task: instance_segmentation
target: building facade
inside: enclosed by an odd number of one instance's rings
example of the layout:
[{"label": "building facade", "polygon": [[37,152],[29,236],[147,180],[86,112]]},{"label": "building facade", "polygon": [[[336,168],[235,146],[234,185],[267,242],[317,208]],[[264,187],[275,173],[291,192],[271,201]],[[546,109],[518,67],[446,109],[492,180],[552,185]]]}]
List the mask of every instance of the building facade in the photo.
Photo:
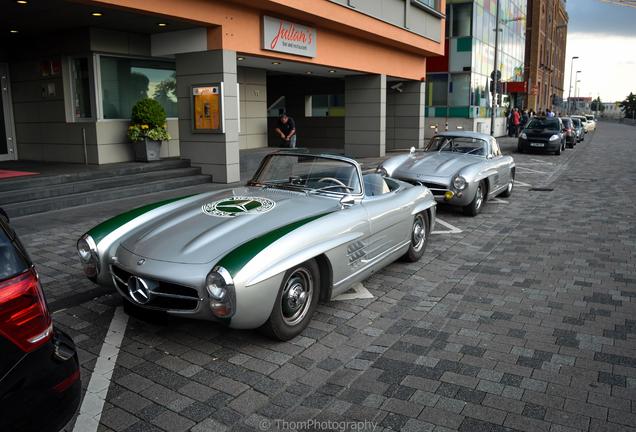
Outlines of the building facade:
[{"label": "building facade", "polygon": [[218,182],[239,181],[239,150],[280,145],[273,131],[279,114],[285,111],[297,121],[298,146],[341,150],[352,156],[382,156],[387,149],[424,145],[424,98],[427,58],[443,54],[446,0],[154,0],[92,0],[84,1],[48,0],[44,2],[8,2],[0,20],[7,32],[0,36],[0,72],[2,76],[2,120],[0,160],[13,159],[103,164],[133,160],[133,151],[126,138],[131,108],[136,101],[147,96],[158,100],[167,112],[170,141],[162,143],[162,156],[187,158]]},{"label": "building facade", "polygon": [[566,60],[567,27],[569,18],[566,9],[566,0],[528,0],[528,13],[526,43],[526,64],[525,75],[528,86],[527,108],[540,112],[549,109],[557,112],[566,110],[562,100],[568,96],[564,83]]},{"label": "building facade", "polygon": [[446,51],[444,57],[429,59],[427,71],[427,119],[430,125],[443,129],[447,126],[451,129],[459,128],[489,133],[492,102],[491,76],[495,68],[495,33],[497,4],[500,9],[499,67],[501,85],[498,93],[502,94],[498,103],[495,133],[500,136],[505,134],[505,112],[509,107],[523,105],[522,98],[525,92],[523,75],[525,48],[525,32],[526,0],[509,0],[505,1],[489,0],[448,0],[446,7]]}]

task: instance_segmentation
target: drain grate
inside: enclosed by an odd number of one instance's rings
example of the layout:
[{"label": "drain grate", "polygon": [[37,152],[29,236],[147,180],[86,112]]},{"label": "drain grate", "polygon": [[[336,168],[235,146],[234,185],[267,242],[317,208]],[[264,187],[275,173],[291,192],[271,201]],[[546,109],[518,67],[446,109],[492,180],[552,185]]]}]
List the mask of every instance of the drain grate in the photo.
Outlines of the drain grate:
[{"label": "drain grate", "polygon": [[553,188],[543,187],[535,187],[528,189],[531,191],[549,192],[555,191],[554,190]]}]

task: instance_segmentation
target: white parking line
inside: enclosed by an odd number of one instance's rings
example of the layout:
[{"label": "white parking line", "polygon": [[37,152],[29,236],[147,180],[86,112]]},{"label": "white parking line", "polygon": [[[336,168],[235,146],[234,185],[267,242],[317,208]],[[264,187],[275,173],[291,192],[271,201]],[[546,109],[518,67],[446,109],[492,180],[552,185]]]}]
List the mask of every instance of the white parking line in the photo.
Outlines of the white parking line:
[{"label": "white parking line", "polygon": [[498,204],[509,204],[509,201],[504,200],[499,198],[493,198],[488,201],[490,202]]},{"label": "white parking line", "polygon": [[[555,163],[540,159],[530,159],[533,161],[537,163],[538,164],[552,165]],[[528,162],[524,162],[524,164],[528,164]]]},{"label": "white parking line", "polygon": [[104,404],[106,399],[112,376],[126,328],[128,320],[128,315],[124,313],[122,306],[116,308],[110,325],[94,369],[92,374],[72,432],[96,432],[98,428]]},{"label": "white parking line", "polygon": [[443,220],[438,217],[435,221],[436,224],[440,224],[449,229],[445,231],[432,231],[431,234],[455,234],[462,233],[462,230],[455,226]]},{"label": "white parking line", "polygon": [[515,179],[514,184],[515,186],[519,186],[531,188],[533,186],[529,184]]},{"label": "white parking line", "polygon": [[517,165],[516,168],[520,170],[524,170],[533,173],[544,174],[548,174],[548,172],[537,170],[529,168],[522,166]]},{"label": "white parking line", "polygon": [[350,290],[334,298],[335,301],[343,301],[359,299],[369,299],[374,298],[373,294],[366,289],[362,283],[354,284]]}]

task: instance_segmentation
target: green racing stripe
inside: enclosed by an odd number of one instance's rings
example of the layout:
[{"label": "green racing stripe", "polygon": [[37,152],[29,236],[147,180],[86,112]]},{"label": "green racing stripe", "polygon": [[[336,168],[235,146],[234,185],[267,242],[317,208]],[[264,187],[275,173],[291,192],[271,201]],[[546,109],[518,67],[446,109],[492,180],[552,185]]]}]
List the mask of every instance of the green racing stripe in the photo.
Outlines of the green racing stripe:
[{"label": "green racing stripe", "polygon": [[218,265],[226,269],[230,274],[233,277],[253,258],[264,249],[285,235],[306,224],[331,213],[331,212],[325,213],[303,219],[278,228],[251,240],[238,247],[228,254],[218,262]]},{"label": "green racing stripe", "polygon": [[193,196],[194,195],[187,195],[157,202],[133,209],[127,212],[118,215],[103,222],[89,230],[87,234],[89,234],[97,244],[109,234],[120,227],[138,217],[150,211],[165,205]]}]

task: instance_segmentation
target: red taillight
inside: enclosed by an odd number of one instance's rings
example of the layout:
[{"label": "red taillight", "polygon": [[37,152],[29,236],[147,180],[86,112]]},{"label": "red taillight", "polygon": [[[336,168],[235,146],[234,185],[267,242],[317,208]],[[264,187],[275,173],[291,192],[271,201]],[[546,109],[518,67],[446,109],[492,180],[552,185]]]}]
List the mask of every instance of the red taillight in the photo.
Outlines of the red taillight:
[{"label": "red taillight", "polygon": [[31,352],[49,340],[52,333],[52,321],[45,302],[43,293],[38,280],[37,274],[33,270],[29,270],[16,277],[0,283],[0,334],[18,346],[22,351]]}]

